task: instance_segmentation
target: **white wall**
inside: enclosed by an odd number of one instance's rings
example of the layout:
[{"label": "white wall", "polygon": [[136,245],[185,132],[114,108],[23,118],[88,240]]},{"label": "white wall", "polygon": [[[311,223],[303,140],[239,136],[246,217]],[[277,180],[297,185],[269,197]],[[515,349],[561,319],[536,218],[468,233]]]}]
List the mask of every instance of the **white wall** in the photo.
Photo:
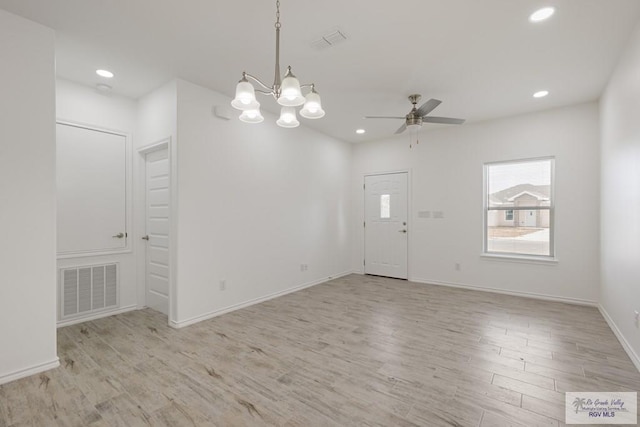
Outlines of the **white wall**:
[{"label": "white wall", "polygon": [[[350,271],[350,235],[349,231],[351,146],[301,126],[295,129],[281,129],[275,125],[276,117],[265,112],[265,122],[257,125],[244,124],[237,119],[235,109],[233,119],[228,121],[213,116],[213,106],[229,106],[230,99],[213,91],[182,81],[178,81],[178,217],[177,269],[178,301],[176,326],[181,326],[217,313],[231,306],[327,279]],[[220,291],[220,280],[226,280],[226,290]],[[300,264],[308,264],[308,271],[300,272]],[[274,102],[265,98],[264,103]]]},{"label": "white wall", "polygon": [[[598,299],[599,219],[598,104],[592,103],[486,122],[421,132],[419,144],[410,149],[408,136],[377,142],[358,144],[354,150],[353,182],[354,218],[355,229],[352,261],[355,269],[362,271],[363,247],[363,177],[366,173],[405,170],[411,170],[409,279],[417,281],[494,289],[507,292],[545,296],[595,303]],[[537,157],[556,156],[556,244],[557,264],[524,263],[481,257],[483,232],[483,163],[488,162]],[[417,211],[443,211],[444,219],[417,219]],[[454,263],[460,263],[461,271],[455,271]]]},{"label": "white wall", "polygon": [[100,92],[94,88],[78,84],[58,77],[56,81],[56,119],[76,122],[133,134],[135,129],[137,110],[137,101],[126,97],[113,94]]},{"label": "white wall", "polygon": [[24,376],[58,366],[56,351],[55,271],[56,253],[55,228],[55,102],[54,35],[50,29],[0,10],[0,127],[2,134],[0,151],[0,272],[0,384]]},{"label": "white wall", "polygon": [[167,138],[174,137],[177,131],[177,81],[173,80],[144,96],[138,100],[137,121],[137,136],[134,142],[136,149],[147,146]]},{"label": "white wall", "polygon": [[[137,265],[138,301],[139,305],[145,305],[146,293],[145,275],[146,269],[146,244],[140,239],[145,233],[145,205],[144,200],[145,181],[144,156],[139,150],[165,140],[170,141],[170,151],[171,169],[175,171],[177,131],[177,82],[174,80],[151,92],[138,100],[137,113],[136,135],[134,139],[135,199],[135,221],[134,244],[138,250]],[[176,191],[175,187],[177,183],[175,179],[171,183],[171,193],[173,209],[171,213],[172,229],[172,247],[177,241],[176,220],[177,214]],[[173,251],[170,258],[170,273],[173,283],[175,283],[175,251]],[[171,300],[175,300],[175,294],[170,299],[170,307],[169,320],[176,319],[175,306]],[[170,291],[175,292],[175,285]]]},{"label": "white wall", "polygon": [[602,176],[601,239],[601,263],[602,279],[600,296],[601,308],[640,370],[640,361],[637,355],[640,351],[640,333],[635,324],[634,310],[640,310],[640,86],[640,25],[636,30],[601,99],[601,126],[602,130],[601,165]]},{"label": "white wall", "polygon": [[[125,97],[100,92],[93,88],[81,85],[62,79],[56,79],[56,111],[57,119],[98,128],[120,132],[126,134],[135,141],[134,131],[136,126],[137,102]],[[136,308],[138,304],[136,268],[137,244],[136,229],[128,229],[131,252],[121,254],[59,259],[57,264],[59,268],[72,266],[100,264],[114,262],[118,262],[120,269],[120,310]],[[131,174],[128,178],[127,191],[129,191],[127,205],[130,206],[133,199],[134,182],[130,182],[135,175]],[[131,218],[134,210],[128,209],[129,225],[133,224]],[[130,159],[133,154],[129,152]]]}]

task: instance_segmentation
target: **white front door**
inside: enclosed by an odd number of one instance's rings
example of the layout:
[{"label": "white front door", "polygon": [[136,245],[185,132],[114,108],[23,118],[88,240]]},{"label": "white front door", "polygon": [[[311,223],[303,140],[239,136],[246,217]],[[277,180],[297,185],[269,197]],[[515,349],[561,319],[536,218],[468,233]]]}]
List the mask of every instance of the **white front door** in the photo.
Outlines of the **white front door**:
[{"label": "white front door", "polygon": [[523,212],[525,216],[525,222],[524,226],[527,227],[536,227],[537,220],[537,216],[536,211],[532,210],[528,210]]},{"label": "white front door", "polygon": [[365,251],[364,270],[365,274],[369,274],[404,279],[408,278],[408,196],[408,173],[393,173],[391,174],[365,176]]},{"label": "white front door", "polygon": [[168,315],[169,301],[169,233],[170,228],[169,215],[170,210],[169,175],[169,167],[168,150],[166,148],[146,154],[146,236],[143,238],[147,240],[146,262],[146,306]]}]

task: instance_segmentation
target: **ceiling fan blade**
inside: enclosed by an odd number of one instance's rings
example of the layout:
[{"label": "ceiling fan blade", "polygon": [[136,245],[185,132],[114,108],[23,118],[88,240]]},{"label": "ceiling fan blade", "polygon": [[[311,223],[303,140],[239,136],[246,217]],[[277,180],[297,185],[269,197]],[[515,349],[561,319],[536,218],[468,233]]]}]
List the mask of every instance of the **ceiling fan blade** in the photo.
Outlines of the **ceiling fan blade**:
[{"label": "ceiling fan blade", "polygon": [[437,106],[441,104],[442,101],[435,99],[431,99],[426,102],[417,110],[416,114],[420,116],[423,116],[429,113],[434,110]]},{"label": "ceiling fan blade", "polygon": [[428,116],[426,117],[422,117],[422,121],[428,123],[453,124],[463,124],[465,121],[465,119],[452,118],[442,117]]},{"label": "ceiling fan blade", "polygon": [[368,119],[404,119],[407,117],[403,116],[401,117],[389,116],[366,116],[363,118]]},{"label": "ceiling fan blade", "polygon": [[395,133],[395,134],[399,134],[405,131],[407,127],[406,123],[402,125]]}]

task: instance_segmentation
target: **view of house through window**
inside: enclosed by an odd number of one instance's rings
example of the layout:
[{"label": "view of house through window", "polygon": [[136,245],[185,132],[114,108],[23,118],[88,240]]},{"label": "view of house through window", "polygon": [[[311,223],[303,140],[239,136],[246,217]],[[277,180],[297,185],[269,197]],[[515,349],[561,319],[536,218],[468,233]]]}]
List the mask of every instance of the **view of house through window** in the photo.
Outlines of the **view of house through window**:
[{"label": "view of house through window", "polygon": [[553,206],[552,193],[553,159],[522,160],[510,162],[492,163],[485,165],[485,253],[543,256],[552,257],[554,253],[553,243]]}]

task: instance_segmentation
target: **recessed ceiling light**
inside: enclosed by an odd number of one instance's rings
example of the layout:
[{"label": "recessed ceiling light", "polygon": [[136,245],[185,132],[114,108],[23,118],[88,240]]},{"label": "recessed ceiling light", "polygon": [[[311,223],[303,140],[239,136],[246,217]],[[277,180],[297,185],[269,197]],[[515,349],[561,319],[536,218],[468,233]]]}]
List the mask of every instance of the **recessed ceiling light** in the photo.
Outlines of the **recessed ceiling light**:
[{"label": "recessed ceiling light", "polygon": [[546,7],[540,9],[536,11],[530,15],[529,20],[532,22],[540,22],[545,20],[551,17],[555,12],[555,8],[553,7]]},{"label": "recessed ceiling light", "polygon": [[98,69],[97,71],[96,69],[96,74],[102,77],[107,78],[113,78],[114,76],[114,74],[108,70]]},{"label": "recessed ceiling light", "polygon": [[366,132],[365,129],[357,129],[356,132],[358,134],[364,134]]},{"label": "recessed ceiling light", "polygon": [[549,93],[550,92],[546,90],[542,90],[535,93],[533,95],[534,98],[541,98],[546,97]]}]

